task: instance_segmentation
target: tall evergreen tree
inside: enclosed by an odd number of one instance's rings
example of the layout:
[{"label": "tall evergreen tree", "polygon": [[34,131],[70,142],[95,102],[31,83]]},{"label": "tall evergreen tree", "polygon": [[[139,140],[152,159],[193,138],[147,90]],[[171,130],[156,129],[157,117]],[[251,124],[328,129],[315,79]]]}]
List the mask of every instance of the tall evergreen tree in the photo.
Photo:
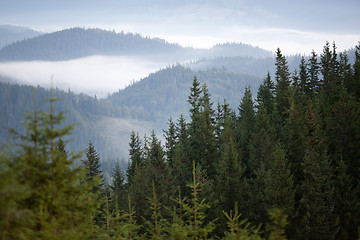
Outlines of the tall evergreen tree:
[{"label": "tall evergreen tree", "polygon": [[[27,131],[25,137],[20,134],[20,147],[11,155],[12,160],[8,161],[1,154],[0,181],[1,202],[0,213],[0,236],[4,239],[88,239],[92,230],[92,226],[89,221],[97,208],[97,202],[95,196],[90,192],[94,182],[87,182],[81,181],[85,176],[83,168],[74,166],[74,162],[80,157],[75,154],[65,154],[54,146],[59,138],[65,137],[72,130],[72,126],[59,127],[64,117],[63,113],[55,114],[53,108],[56,98],[50,98],[51,113],[35,111],[27,119]],[[4,182],[3,176],[10,177]]]},{"label": "tall evergreen tree", "polygon": [[307,70],[307,66],[304,55],[301,59],[301,62],[299,68],[299,78],[300,76],[299,83],[299,91],[301,95],[309,94],[310,90],[308,89],[309,85],[308,86],[309,79]]},{"label": "tall evergreen tree", "polygon": [[175,154],[175,150],[177,138],[176,133],[176,126],[170,117],[168,124],[168,130],[164,131],[165,142],[166,152],[167,161],[170,168],[172,168],[174,163]]},{"label": "tall evergreen tree", "polygon": [[333,171],[330,165],[319,124],[319,117],[316,112],[313,111],[311,106],[309,106],[306,122],[305,154],[303,162],[304,180],[301,186],[302,194],[302,198],[300,202],[300,214],[302,215],[303,225],[301,239],[334,239],[338,229],[338,218],[335,214],[334,210],[335,204],[334,193]]},{"label": "tall evergreen tree", "polygon": [[268,72],[267,76],[259,87],[257,94],[257,99],[258,107],[262,102],[267,112],[267,113],[271,115],[274,107],[274,96],[275,86],[272,80],[271,79],[270,73]]},{"label": "tall evergreen tree", "polygon": [[307,93],[310,98],[312,98],[319,93],[321,85],[321,83],[319,79],[319,75],[320,67],[318,60],[317,53],[316,55],[315,51],[312,51],[311,56],[309,60],[308,66],[309,80],[307,84],[307,88],[309,92]]},{"label": "tall evergreen tree", "polygon": [[121,170],[120,166],[119,161],[117,161],[112,171],[112,176],[111,174],[112,180],[112,184],[111,188],[112,192],[112,197],[111,195],[113,205],[112,207],[115,211],[116,212],[121,212],[118,210],[125,209],[126,205],[127,195],[127,193],[125,185],[125,179],[124,175]]},{"label": "tall evergreen tree", "polygon": [[198,164],[201,158],[199,149],[201,144],[199,129],[200,114],[201,94],[201,90],[200,83],[195,76],[193,82],[191,89],[190,87],[190,93],[189,97],[188,102],[191,106],[190,110],[190,117],[191,121],[189,124],[189,144],[190,142],[189,156],[191,161],[193,160],[197,162]]},{"label": "tall evergreen tree", "polygon": [[192,165],[191,161],[189,157],[189,137],[186,123],[185,118],[181,115],[176,126],[176,134],[178,137],[178,141],[175,148],[175,154],[173,168],[171,169],[173,178],[173,185],[179,187],[184,197],[189,197],[190,193],[189,188],[186,187],[191,180],[192,172]]},{"label": "tall evergreen tree", "polygon": [[267,112],[265,107],[263,103],[261,103],[258,109],[256,116],[255,124],[253,134],[250,141],[250,158],[249,169],[253,175],[257,171],[261,164],[263,164],[267,170],[273,158],[274,144],[274,135],[270,120],[270,116]]},{"label": "tall evergreen tree", "polygon": [[353,76],[352,78],[346,80],[345,83],[347,90],[356,97],[356,98],[359,102],[360,94],[360,40],[359,43],[355,48],[355,61],[352,66]]},{"label": "tall evergreen tree", "polygon": [[216,168],[218,164],[217,160],[218,160],[217,140],[215,134],[215,119],[214,117],[215,113],[212,108],[213,102],[212,104],[210,94],[208,91],[206,84],[202,85],[202,91],[203,95],[201,96],[200,113],[200,119],[198,129],[199,129],[199,133],[198,137],[200,141],[199,149],[196,150],[200,153],[200,163],[210,179],[216,179],[216,172],[217,174]]},{"label": "tall evergreen tree", "polygon": [[94,187],[93,190],[94,193],[98,192],[99,190],[103,188],[105,184],[102,171],[101,169],[100,158],[97,152],[96,151],[94,146],[91,141],[89,141],[89,145],[87,149],[85,151],[86,158],[83,162],[85,167],[87,171],[87,176],[86,180],[88,181],[92,181],[96,178],[100,180],[100,181],[99,185]]},{"label": "tall evergreen tree", "polygon": [[274,117],[276,131],[283,142],[286,135],[283,130],[283,127],[289,115],[290,101],[289,103],[290,91],[290,75],[287,61],[285,57],[281,52],[279,47],[276,52],[276,70],[275,74],[276,84],[275,108]]},{"label": "tall evergreen tree", "polygon": [[231,123],[228,117],[225,121],[225,126],[224,131],[223,142],[221,146],[221,159],[218,171],[218,189],[221,209],[225,211],[229,211],[233,209],[235,202],[238,202],[243,208],[246,197],[245,196],[246,182],[244,174],[244,169],[242,163],[242,157],[236,145],[235,136],[233,131],[231,127]]},{"label": "tall evergreen tree", "polygon": [[133,130],[130,136],[130,140],[129,147],[130,147],[129,152],[130,158],[126,175],[128,184],[131,185],[135,173],[136,167],[141,165],[143,164],[142,157],[141,144],[139,136],[139,134],[135,134],[135,133]]},{"label": "tall evergreen tree", "polygon": [[239,109],[240,112],[239,117],[238,134],[237,136],[240,148],[242,152],[245,166],[246,168],[246,175],[249,176],[250,174],[250,170],[249,166],[250,160],[250,140],[254,130],[255,122],[255,114],[252,96],[250,89],[246,86],[245,92],[240,104]]},{"label": "tall evergreen tree", "polygon": [[274,151],[274,158],[266,175],[264,193],[265,191],[265,202],[268,210],[276,208],[281,209],[285,215],[292,215],[294,208],[294,196],[295,198],[294,182],[292,174],[291,175],[289,164],[287,163],[285,151],[280,143],[276,143]]}]

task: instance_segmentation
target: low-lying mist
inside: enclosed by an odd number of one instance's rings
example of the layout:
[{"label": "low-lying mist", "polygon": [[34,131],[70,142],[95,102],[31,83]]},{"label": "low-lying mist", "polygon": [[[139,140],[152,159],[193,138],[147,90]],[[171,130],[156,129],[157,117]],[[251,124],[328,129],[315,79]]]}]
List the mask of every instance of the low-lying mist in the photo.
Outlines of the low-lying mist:
[{"label": "low-lying mist", "polygon": [[108,93],[112,93],[124,88],[133,82],[141,79],[161,68],[166,67],[169,63],[154,61],[148,58],[121,56],[92,56],[88,57],[66,61],[35,61],[13,62],[4,62],[0,63],[0,75],[14,79],[20,83],[38,86],[39,85],[45,87],[56,87],[65,90],[70,90],[78,93],[81,92],[99,97],[106,97]]}]

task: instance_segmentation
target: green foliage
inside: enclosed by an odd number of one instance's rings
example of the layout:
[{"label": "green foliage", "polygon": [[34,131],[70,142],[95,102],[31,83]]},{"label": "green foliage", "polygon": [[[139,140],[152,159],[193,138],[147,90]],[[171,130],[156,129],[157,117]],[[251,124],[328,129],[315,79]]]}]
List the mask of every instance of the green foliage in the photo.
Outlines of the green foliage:
[{"label": "green foliage", "polygon": [[241,100],[239,117],[226,101],[218,105],[216,114],[213,108],[212,98],[207,87],[194,78],[189,97],[190,117],[187,123],[182,114],[176,124],[170,120],[165,136],[165,148],[154,133],[140,141],[139,135],[134,132],[130,135],[130,159],[126,183],[119,162],[113,167],[112,186],[102,185],[100,159],[91,142],[87,150],[86,168],[76,166],[77,155],[66,150],[67,135],[72,127],[58,127],[64,115],[54,114],[51,106],[50,114],[35,110],[27,119],[27,134],[20,137],[16,145],[0,153],[0,238],[6,239],[242,239],[357,239],[359,222],[359,167],[360,129],[358,96],[356,89],[358,48],[355,52],[355,64],[351,66],[345,53],[337,54],[335,44],[332,51],[327,42],[319,62],[314,52],[307,63],[304,57],[300,64],[299,76],[295,70],[291,83],[286,59],[278,48],[276,63],[276,92],[270,74],[265,79],[258,92],[256,112],[249,87],[245,89],[245,94]]},{"label": "green foliage", "polygon": [[[71,166],[79,156],[74,154],[70,155],[55,146],[56,141],[70,132],[72,127],[56,128],[63,118],[63,113],[53,114],[53,104],[56,98],[50,98],[50,113],[34,111],[27,119],[27,134],[21,137],[20,147],[11,157],[12,161],[4,157],[1,162],[1,173],[2,177],[10,174],[8,180],[1,179],[1,190],[4,194],[7,204],[3,205],[2,212],[7,219],[1,222],[1,231],[5,239],[84,239],[88,237],[92,227],[89,221],[97,206],[96,198],[90,191],[94,185],[93,181],[85,182],[81,181],[85,176],[84,168]],[[10,185],[13,190],[9,191]]]},{"label": "green foliage", "polygon": [[287,220],[287,216],[283,214],[284,213],[280,210],[276,208],[269,210],[270,221],[271,219],[272,224],[271,224],[267,227],[268,229],[269,235],[268,239],[271,240],[286,240],[287,238],[285,232],[285,228],[288,223]]}]

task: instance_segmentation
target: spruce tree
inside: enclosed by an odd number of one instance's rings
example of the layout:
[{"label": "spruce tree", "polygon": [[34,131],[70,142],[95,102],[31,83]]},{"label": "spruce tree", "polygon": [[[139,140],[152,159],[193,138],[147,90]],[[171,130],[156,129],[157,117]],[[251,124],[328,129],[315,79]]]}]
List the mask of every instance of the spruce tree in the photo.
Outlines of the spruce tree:
[{"label": "spruce tree", "polygon": [[186,197],[190,197],[190,193],[189,188],[186,187],[189,182],[191,182],[192,170],[192,164],[189,155],[190,144],[186,121],[185,123],[185,118],[181,115],[176,126],[176,134],[178,137],[178,141],[175,148],[175,154],[173,167],[171,170],[171,174],[173,177],[173,185],[179,187],[183,196]]},{"label": "spruce tree", "polygon": [[268,210],[275,209],[273,208],[281,209],[285,215],[292,215],[294,208],[294,200],[295,194],[293,177],[290,171],[290,168],[286,158],[285,150],[283,148],[280,143],[276,143],[274,151],[274,158],[266,175],[264,192],[265,194],[265,202]]},{"label": "spruce tree", "polygon": [[195,150],[200,153],[200,163],[202,167],[207,173],[208,177],[213,180],[216,178],[216,168],[218,164],[217,160],[218,160],[217,140],[215,134],[215,119],[214,117],[215,113],[212,107],[211,96],[207,88],[206,83],[202,87],[202,92],[203,94],[200,99],[200,116],[198,130],[199,135],[197,136],[200,141],[199,148]]},{"label": "spruce tree", "polygon": [[309,87],[308,82],[309,84],[309,78],[307,70],[307,64],[306,64],[304,56],[301,58],[301,62],[299,68],[299,78],[300,76],[299,83],[299,91],[301,95],[308,95],[310,91],[308,88]]},{"label": "spruce tree", "polygon": [[112,207],[115,212],[121,212],[118,210],[122,210],[125,209],[127,197],[127,193],[125,183],[125,179],[124,175],[121,170],[120,166],[119,161],[117,161],[112,171],[112,176],[111,174],[112,180],[112,184],[111,188],[112,196],[111,195],[112,203]]},{"label": "spruce tree", "polygon": [[323,138],[319,124],[318,114],[309,105],[306,123],[305,148],[305,155],[303,161],[303,168],[304,180],[301,185],[302,197],[300,201],[300,211],[303,221],[303,229],[301,229],[301,238],[306,239],[334,239],[338,229],[338,216],[336,216],[334,210],[335,204],[334,193],[333,170],[328,159],[326,148],[324,144]]},{"label": "spruce tree", "polygon": [[[79,154],[65,154],[55,147],[57,141],[71,132],[73,126],[59,127],[64,117],[63,113],[55,114],[53,107],[56,98],[50,98],[50,113],[35,111],[27,117],[27,128],[26,135],[18,134],[20,146],[11,156],[12,160],[8,161],[1,156],[0,184],[1,200],[1,206],[0,235],[6,239],[88,239],[93,227],[89,222],[97,207],[96,197],[90,192],[95,182],[84,182],[85,173],[83,167],[74,167],[75,160],[79,158]],[[12,175],[4,182],[3,176],[8,174]]]},{"label": "spruce tree", "polygon": [[189,135],[189,140],[190,148],[188,149],[189,153],[190,161],[196,161],[196,163],[199,163],[201,159],[200,152],[199,150],[201,145],[201,140],[199,130],[200,113],[201,95],[201,90],[200,83],[195,76],[193,82],[191,89],[190,87],[190,94],[188,99],[188,103],[191,105],[190,112],[190,117],[191,121],[189,124],[189,129],[188,127]]},{"label": "spruce tree", "polygon": [[270,73],[268,72],[267,76],[259,87],[257,94],[257,107],[259,107],[261,103],[262,104],[263,104],[265,108],[267,113],[271,115],[274,107],[274,94],[275,86],[272,80],[271,79]]},{"label": "spruce tree", "polygon": [[275,108],[273,115],[275,124],[275,128],[278,135],[283,142],[285,142],[286,134],[283,129],[284,126],[289,115],[290,101],[289,103],[290,91],[290,75],[287,61],[285,57],[281,52],[279,47],[276,52],[276,70],[275,74],[276,84]]},{"label": "spruce tree", "polygon": [[129,152],[130,157],[127,171],[126,173],[128,186],[129,185],[133,184],[132,183],[133,178],[135,174],[136,168],[138,166],[143,165],[141,146],[140,137],[139,139],[139,134],[135,134],[135,133],[136,132],[132,131],[130,136],[130,140],[129,147],[130,147]]},{"label": "spruce tree", "polygon": [[223,136],[223,142],[221,146],[221,160],[219,165],[218,174],[217,186],[219,194],[220,204],[221,209],[227,212],[233,209],[235,202],[240,203],[240,206],[244,207],[245,194],[246,186],[246,182],[244,174],[244,170],[242,162],[242,157],[237,147],[233,130],[231,128],[231,124],[230,119],[226,118],[225,121],[225,126]]},{"label": "spruce tree", "polygon": [[168,124],[168,130],[164,131],[165,143],[166,150],[166,154],[167,162],[170,168],[172,168],[174,163],[175,154],[175,150],[177,138],[176,133],[176,126],[174,122],[173,123],[172,118],[170,118]]},{"label": "spruce tree", "polygon": [[318,60],[317,53],[316,55],[315,51],[312,51],[310,59],[308,61],[308,66],[309,80],[307,84],[307,88],[309,92],[307,94],[311,99],[319,93],[321,85],[321,83],[319,79],[319,75],[320,67]]},{"label": "spruce tree", "polygon": [[91,190],[95,193],[99,192],[104,186],[105,184],[101,167],[99,154],[96,151],[94,146],[91,141],[89,141],[89,145],[87,149],[85,151],[86,159],[83,160],[84,165],[86,170],[87,170],[87,175],[86,180],[91,182],[92,180],[96,178],[100,180],[100,183]]},{"label": "spruce tree", "polygon": [[239,115],[239,121],[237,137],[239,145],[243,155],[244,165],[246,169],[246,174],[247,176],[251,175],[251,170],[249,166],[250,160],[250,140],[252,136],[254,130],[255,122],[255,114],[252,96],[250,89],[246,86],[245,92],[240,104],[239,109],[240,114]]}]

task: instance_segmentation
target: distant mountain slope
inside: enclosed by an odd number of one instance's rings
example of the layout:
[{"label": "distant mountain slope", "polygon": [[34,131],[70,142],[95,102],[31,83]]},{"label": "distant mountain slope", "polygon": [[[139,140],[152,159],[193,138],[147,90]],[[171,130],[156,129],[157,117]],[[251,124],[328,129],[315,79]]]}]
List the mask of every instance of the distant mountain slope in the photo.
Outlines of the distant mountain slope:
[{"label": "distant mountain slope", "polygon": [[9,44],[13,43],[17,41],[23,41],[21,40],[32,38],[37,36],[41,34],[41,33],[36,31],[29,28],[16,26],[8,25],[0,25],[0,49],[5,46]]},{"label": "distant mountain slope", "polygon": [[[195,71],[204,70],[215,68],[224,68],[230,71],[262,77],[266,76],[267,72],[271,72],[269,73],[274,76],[275,70],[274,66],[275,62],[275,54],[270,57],[262,58],[258,58],[246,56],[237,56],[227,57],[225,56],[208,59],[206,58],[200,59],[187,64],[188,67]],[[289,66],[291,72],[298,68],[301,61],[301,55],[295,55],[293,56],[288,56],[287,59]]]},{"label": "distant mountain slope", "polygon": [[255,47],[248,44],[240,43],[227,43],[223,44],[218,44],[211,48],[208,55],[214,58],[215,57],[222,57],[226,56],[227,57],[246,56],[256,58],[263,58],[272,57],[273,53],[270,51],[265,50],[258,47]]},{"label": "distant mountain slope", "polygon": [[202,83],[206,83],[208,87],[214,103],[214,107],[218,102],[222,103],[225,97],[228,103],[235,109],[237,108],[243,95],[245,86],[250,86],[252,91],[256,92],[263,79],[262,78],[228,71],[225,69],[212,69],[204,71],[193,71],[180,65],[176,65],[159,71],[114,94],[104,100],[110,102],[119,108],[118,113],[136,112],[138,116],[132,116],[140,119],[152,121],[158,121],[162,122],[167,120],[168,116],[172,116],[177,117],[181,114],[187,114],[188,110],[188,105],[187,100],[189,92],[194,76]]},{"label": "distant mountain slope", "polygon": [[97,29],[72,28],[52,33],[46,34],[9,45],[0,50],[0,60],[12,61],[15,60],[66,60],[93,55],[133,55],[156,54],[176,51],[183,49],[175,44],[170,44],[160,39],[151,39],[138,34],[126,33],[118,33]]},{"label": "distant mountain slope", "polygon": [[[162,133],[161,129],[165,129],[169,115],[176,119],[182,114],[187,115],[189,106],[187,102],[190,87],[195,76],[203,83],[207,84],[215,109],[218,102],[222,103],[225,97],[233,109],[237,109],[243,94],[246,85],[250,86],[254,94],[263,79],[247,75],[230,72],[223,69],[219,70],[214,69],[206,71],[193,71],[180,65],[176,65],[159,71],[108,97],[100,100],[83,94],[75,94],[71,92],[55,89],[52,94],[60,100],[55,106],[56,111],[66,111],[68,120],[64,123],[69,124],[78,123],[72,137],[72,149],[80,150],[85,148],[89,140],[99,147],[99,151],[102,155],[113,159],[127,156],[130,130],[138,131],[142,134],[149,133],[153,128],[161,139]],[[3,127],[13,128],[25,132],[24,126],[20,124],[24,120],[23,116],[25,112],[33,110],[33,92],[36,96],[36,108],[48,110],[50,105],[42,100],[50,98],[50,91],[37,86],[34,93],[33,87],[0,82],[0,144],[8,139],[6,132]]]},{"label": "distant mountain slope", "polygon": [[156,38],[143,37],[139,34],[125,33],[123,32],[119,33],[97,29],[73,28],[41,35],[33,38],[18,42],[13,43],[0,50],[0,61],[7,61],[48,60],[50,61],[74,59],[93,55],[142,56],[149,56],[155,61],[161,60],[173,63],[178,62],[203,58],[212,58],[226,56],[251,56],[257,58],[270,57],[272,53],[263,49],[246,44],[240,43],[233,43],[219,44],[209,49],[200,49],[186,48],[182,47],[177,44],[171,44],[162,39]]}]

